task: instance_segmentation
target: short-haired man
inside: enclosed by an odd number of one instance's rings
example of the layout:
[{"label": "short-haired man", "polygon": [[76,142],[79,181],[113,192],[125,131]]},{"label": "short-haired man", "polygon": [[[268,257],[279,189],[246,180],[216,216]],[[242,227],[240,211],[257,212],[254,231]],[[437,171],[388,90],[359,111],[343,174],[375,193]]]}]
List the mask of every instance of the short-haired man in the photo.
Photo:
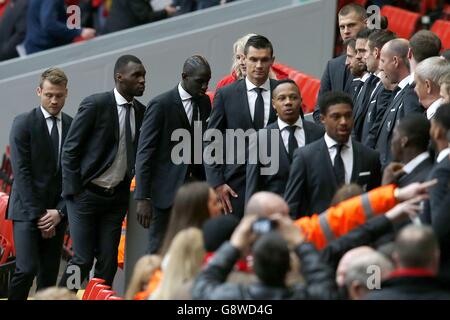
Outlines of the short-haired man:
[{"label": "short-haired man", "polygon": [[[340,56],[329,60],[322,76],[319,97],[329,91],[343,91],[350,94],[353,77],[350,72],[345,63],[346,59],[346,53]],[[357,33],[366,27],[367,17],[367,13],[364,7],[358,4],[351,3],[342,7],[338,13],[338,24],[342,42],[352,38],[356,39]],[[320,124],[320,110],[318,105],[316,105],[313,116],[316,123]]]},{"label": "short-haired man", "polygon": [[353,102],[347,94],[340,92],[330,92],[323,95],[319,101],[322,122],[325,127],[326,133],[323,138],[295,151],[284,197],[289,205],[291,217],[297,218],[301,215],[310,215],[323,212],[327,209],[337,189],[344,184],[356,183],[362,186],[364,190],[369,190],[380,185],[381,178],[380,165],[378,153],[368,148],[351,138],[351,134],[353,123]]},{"label": "short-haired man", "polygon": [[408,40],[402,39],[395,39],[386,43],[381,50],[380,63],[380,70],[384,72],[388,80],[392,83],[398,83],[397,87],[393,90],[393,98],[385,112],[376,136],[377,141],[376,148],[379,151],[382,168],[391,162],[392,156],[390,146],[391,145],[392,133],[396,123],[407,114],[416,113],[422,114],[424,110],[420,104],[416,93],[414,92],[413,79],[410,74],[409,62],[407,58],[408,50]]},{"label": "short-haired man", "polygon": [[411,75],[414,80],[414,73],[418,64],[424,60],[431,57],[438,56],[442,46],[440,38],[436,34],[429,30],[420,30],[413,35],[409,40],[408,60],[409,60]]},{"label": "short-haired man", "polygon": [[[264,165],[258,155],[257,163],[248,163],[246,171],[246,202],[255,192],[264,190],[283,195],[288,177],[292,158],[295,150],[319,139],[323,137],[324,131],[322,127],[314,123],[308,121],[304,121],[301,116],[301,97],[300,92],[295,82],[289,79],[281,80],[272,91],[272,104],[278,115],[278,119],[263,130],[259,131],[255,142],[258,149],[254,148],[250,148],[250,152],[255,152],[257,155],[260,149],[267,153],[267,158],[272,160]],[[277,166],[275,174],[263,174],[262,169],[273,166]],[[271,137],[274,136],[274,130],[276,133],[277,141],[272,141]],[[272,149],[278,145],[278,150]]]},{"label": "short-haired man", "polygon": [[[236,144],[228,140],[225,133],[230,131],[234,133],[256,131],[276,121],[276,114],[272,104],[271,92],[277,81],[269,78],[270,69],[275,59],[271,42],[265,36],[257,35],[249,38],[244,48],[245,61],[247,74],[245,78],[219,89],[216,93],[208,127],[209,132],[213,129],[220,130],[225,144],[233,148]],[[245,155],[246,149],[243,150],[234,150],[234,159],[227,159],[225,149],[222,155],[224,159],[219,159],[212,164],[204,164],[208,183],[217,191],[226,213],[232,213],[242,218],[244,212],[246,165],[237,162],[240,155]],[[206,148],[213,142],[207,141],[204,148]],[[227,160],[232,160],[230,165]]]},{"label": "short-haired man", "polygon": [[437,110],[443,102],[443,100],[440,95],[440,90],[439,81],[443,75],[450,73],[450,64],[445,60],[437,56],[426,59],[420,62],[417,66],[414,73],[415,87],[415,91],[418,97],[419,101],[426,110],[426,115],[429,121],[432,119]]},{"label": "short-haired man", "polygon": [[115,64],[114,71],[115,88],[110,91],[89,96],[82,101],[67,136],[62,155],[63,183],[63,195],[67,200],[70,234],[73,241],[74,255],[69,263],[60,283],[61,286],[66,286],[70,289],[77,289],[87,276],[96,257],[95,276],[104,279],[107,285],[111,285],[117,270],[117,258],[122,222],[128,209],[130,189],[130,183],[134,175],[136,148],[145,108],[135,97],[144,95],[146,71],[143,64],[136,56],[125,55],[118,58]]},{"label": "short-haired man", "polygon": [[450,103],[450,73],[446,73],[448,74],[443,75],[439,81],[440,89],[440,94],[443,103]]},{"label": "short-haired man", "polygon": [[[136,188],[134,196],[137,201],[137,217],[141,225],[149,229],[149,242],[147,248],[149,254],[157,253],[164,238],[170,216],[171,208],[177,191],[185,182],[205,180],[205,175],[202,158],[202,145],[197,149],[193,138],[198,134],[203,135],[202,128],[206,128],[206,121],[210,115],[211,105],[209,98],[205,95],[211,76],[211,70],[208,62],[203,56],[195,55],[186,59],[183,65],[180,81],[176,87],[156,97],[150,101],[143,121],[138,148],[136,164]],[[172,135],[177,130],[183,130],[189,133],[191,139],[188,160],[179,164],[175,164],[172,153],[177,144],[172,141]],[[183,158],[185,154],[189,150],[183,150]]]},{"label": "short-haired man", "polygon": [[14,237],[16,253],[16,268],[11,280],[8,296],[9,300],[26,300],[35,276],[37,276],[37,290],[56,285],[61,255],[61,250],[67,223],[65,217],[65,203],[61,196],[62,182],[60,157],[61,149],[72,121],[71,117],[61,111],[64,106],[68,91],[67,86],[68,80],[64,72],[57,68],[50,68],[42,73],[37,93],[40,98],[40,106],[29,112],[17,116],[14,120],[10,134],[11,160],[14,177],[7,218],[13,221]]},{"label": "short-haired man", "polygon": [[396,266],[396,270],[391,274],[389,278],[381,283],[381,289],[372,291],[367,294],[366,298],[370,300],[413,300],[422,299],[427,300],[450,299],[450,291],[444,287],[437,278],[439,267],[440,252],[439,245],[433,230],[429,227],[410,225],[400,231],[395,241],[393,257]]}]

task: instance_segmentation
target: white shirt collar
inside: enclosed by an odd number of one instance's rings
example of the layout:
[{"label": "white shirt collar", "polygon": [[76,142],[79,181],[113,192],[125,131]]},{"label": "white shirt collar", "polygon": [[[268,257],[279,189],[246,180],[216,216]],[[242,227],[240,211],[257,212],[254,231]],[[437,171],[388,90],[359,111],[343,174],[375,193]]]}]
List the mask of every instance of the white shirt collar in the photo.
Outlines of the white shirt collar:
[{"label": "white shirt collar", "polygon": [[[329,150],[330,149],[334,147],[334,146],[338,144],[338,142],[333,139],[326,133],[325,133],[324,137],[326,144]],[[353,147],[352,146],[351,138],[349,137],[348,141],[345,143],[343,144],[345,145],[349,148]]]},{"label": "white shirt collar", "polygon": [[[411,76],[412,75],[408,75],[408,76],[404,78],[404,79],[399,82],[398,86],[398,88],[399,86],[402,91],[409,83],[410,85]],[[412,79],[414,79],[413,77]]]},{"label": "white shirt collar", "polygon": [[412,72],[409,77],[408,84],[410,84],[410,85],[414,82],[415,72]]},{"label": "white shirt collar", "polygon": [[368,80],[371,74],[369,72],[365,72],[367,73],[360,79],[362,82],[366,82],[366,80]]},{"label": "white shirt collar", "polygon": [[183,101],[192,99],[192,96],[182,87],[181,82],[178,85],[178,89],[180,96],[181,100]]},{"label": "white shirt collar", "polygon": [[437,157],[436,162],[438,163],[442,162],[445,158],[446,157],[450,154],[450,147],[447,148],[442,150]]},{"label": "white shirt collar", "polygon": [[[40,108],[43,114],[45,119],[47,119],[53,116],[54,115],[52,115],[44,108],[42,107],[44,106],[40,106]],[[61,112],[59,112],[55,117],[59,120],[61,120]]]},{"label": "white shirt collar", "polygon": [[421,163],[428,158],[429,158],[429,153],[427,152],[423,152],[417,156],[409,162],[403,167],[403,171],[407,174],[409,174]]},{"label": "white shirt collar", "polygon": [[[278,121],[278,125],[281,132],[285,127],[291,126],[279,118],[276,120]],[[303,125],[302,118],[299,116],[298,120],[293,124],[299,128],[303,128]]]},{"label": "white shirt collar", "polygon": [[[247,77],[245,79],[247,91],[250,91],[257,87],[258,86],[254,85]],[[270,80],[269,78],[260,86],[259,87],[264,89],[266,91],[270,91]]]},{"label": "white shirt collar", "polygon": [[120,106],[125,104],[129,103],[118,91],[115,87],[114,90],[114,94],[116,102],[116,104]]},{"label": "white shirt collar", "polygon": [[441,98],[439,98],[431,104],[429,108],[427,108],[426,113],[428,120],[431,120],[432,116],[433,117],[437,110],[443,102],[443,99]]}]

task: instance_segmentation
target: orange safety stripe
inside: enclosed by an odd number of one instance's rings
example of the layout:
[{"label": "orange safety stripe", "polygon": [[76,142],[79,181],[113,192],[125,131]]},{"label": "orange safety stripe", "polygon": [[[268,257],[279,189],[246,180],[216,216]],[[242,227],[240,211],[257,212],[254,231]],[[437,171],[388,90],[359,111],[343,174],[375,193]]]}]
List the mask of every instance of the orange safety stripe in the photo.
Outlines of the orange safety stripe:
[{"label": "orange safety stripe", "polygon": [[152,275],[149,280],[147,287],[145,291],[138,292],[134,297],[133,299],[136,300],[147,300],[150,296],[156,289],[162,281],[163,273],[161,269],[157,269]]},{"label": "orange safety stripe", "polygon": [[375,215],[382,214],[389,210],[396,205],[396,200],[394,196],[395,185],[387,185],[375,189],[367,193],[344,201],[329,209],[320,215],[316,214],[310,217],[303,217],[295,221],[295,224],[302,229],[307,241],[314,243],[318,249],[324,248],[330,241],[347,233],[358,226],[363,224],[368,220]]}]

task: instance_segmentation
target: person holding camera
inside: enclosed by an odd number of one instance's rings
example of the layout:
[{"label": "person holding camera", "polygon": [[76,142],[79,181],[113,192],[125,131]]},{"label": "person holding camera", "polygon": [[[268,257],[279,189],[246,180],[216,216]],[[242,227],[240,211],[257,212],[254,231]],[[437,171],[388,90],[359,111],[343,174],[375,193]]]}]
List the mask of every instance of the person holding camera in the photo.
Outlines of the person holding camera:
[{"label": "person holding camera", "polygon": [[[337,291],[333,269],[321,261],[319,253],[311,243],[304,242],[305,237],[293,223],[289,217],[276,212],[270,219],[264,218],[258,219],[258,215],[249,215],[244,217],[232,235],[231,240],[221,246],[206,267],[199,275],[194,284],[193,291],[193,299],[232,300],[262,300],[297,299],[301,300],[318,299],[337,299]],[[251,250],[254,259],[253,269],[259,281],[249,285],[225,282],[235,263],[242,254]],[[301,272],[305,280],[305,284],[296,284],[290,287],[286,285],[286,276],[291,268],[290,251],[295,252],[301,262]]]}]

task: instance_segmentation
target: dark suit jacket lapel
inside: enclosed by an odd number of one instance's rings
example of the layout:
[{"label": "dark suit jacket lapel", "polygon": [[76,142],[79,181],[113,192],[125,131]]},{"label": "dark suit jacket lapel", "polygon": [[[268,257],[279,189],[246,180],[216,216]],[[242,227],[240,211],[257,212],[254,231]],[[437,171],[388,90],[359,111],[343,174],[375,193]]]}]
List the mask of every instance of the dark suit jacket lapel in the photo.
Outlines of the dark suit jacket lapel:
[{"label": "dark suit jacket lapel", "polygon": [[320,141],[320,145],[319,146],[318,151],[320,154],[320,159],[324,159],[324,165],[322,174],[330,178],[334,186],[337,186],[337,183],[335,174],[334,174],[332,162],[329,154],[327,145],[324,138],[323,137]]},{"label": "dark suit jacket lapel", "polygon": [[313,140],[311,136],[312,134],[310,127],[310,123],[309,125],[308,121],[303,120],[303,128],[305,136],[305,145],[309,144],[309,143],[313,142]]},{"label": "dark suit jacket lapel", "polygon": [[115,140],[118,144],[119,140],[120,130],[119,124],[119,121],[117,107],[117,103],[115,99],[114,92],[115,91],[111,91],[109,94],[109,100],[108,104],[112,122],[113,122],[113,127]]},{"label": "dark suit jacket lapel", "polygon": [[70,127],[70,122],[68,118],[65,114],[62,114],[62,140],[61,144],[63,144],[67,135],[68,131]]},{"label": "dark suit jacket lapel", "polygon": [[273,80],[275,79],[270,79],[270,101],[269,99],[270,103],[269,115],[268,124],[270,124],[276,121],[277,117],[275,109],[273,108],[272,101],[272,93],[273,89],[277,83],[279,81]]},{"label": "dark suit jacket lapel", "polygon": [[40,107],[39,107],[35,109],[36,123],[38,131],[38,132],[43,133],[45,138],[41,141],[45,144],[46,150],[50,151],[51,155],[52,155],[53,163],[56,169],[56,165],[57,163],[53,150],[53,143],[51,139],[46,121],[46,120],[42,112]]},{"label": "dark suit jacket lapel", "polygon": [[392,109],[394,109],[396,110],[391,112],[398,112],[398,107],[399,101],[400,103],[403,95],[404,95],[405,91],[406,88],[404,88],[396,95],[398,96],[394,97],[386,110],[382,120],[379,130],[378,128],[378,132],[377,136],[379,136],[384,127],[384,125],[386,121],[390,114]]},{"label": "dark suit jacket lapel", "polygon": [[358,145],[354,142],[356,141],[352,139],[353,159],[353,164],[352,173],[350,181],[353,182],[357,181],[359,174],[361,166],[362,157],[359,157],[362,155],[362,151],[359,149],[359,145]]},{"label": "dark suit jacket lapel", "polygon": [[175,108],[174,109],[175,112],[182,122],[185,128],[190,129],[191,127],[190,123],[183,105],[178,89],[177,85],[173,90],[173,96]]}]

